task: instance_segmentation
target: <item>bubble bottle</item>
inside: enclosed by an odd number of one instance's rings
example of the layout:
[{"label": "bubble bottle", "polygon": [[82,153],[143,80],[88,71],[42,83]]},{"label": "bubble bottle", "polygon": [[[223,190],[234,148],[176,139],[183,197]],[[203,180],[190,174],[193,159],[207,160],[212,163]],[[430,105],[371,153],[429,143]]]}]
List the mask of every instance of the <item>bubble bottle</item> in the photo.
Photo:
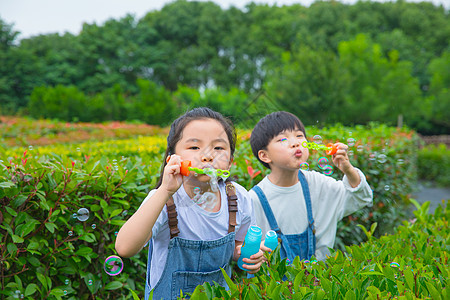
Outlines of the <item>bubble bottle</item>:
[{"label": "bubble bottle", "polygon": [[[250,226],[246,235],[245,238],[244,242],[241,249],[241,255],[239,258],[237,263],[239,268],[245,271],[247,271],[248,270],[243,267],[244,261],[243,263],[243,258],[250,258],[251,255],[255,254],[259,251],[262,237],[262,232],[260,227],[252,225],[253,226]],[[245,263],[249,266],[250,264]]]},{"label": "bubble bottle", "polygon": [[272,230],[270,230],[265,234],[264,246],[270,248],[273,252],[278,245],[278,237],[276,232]]}]

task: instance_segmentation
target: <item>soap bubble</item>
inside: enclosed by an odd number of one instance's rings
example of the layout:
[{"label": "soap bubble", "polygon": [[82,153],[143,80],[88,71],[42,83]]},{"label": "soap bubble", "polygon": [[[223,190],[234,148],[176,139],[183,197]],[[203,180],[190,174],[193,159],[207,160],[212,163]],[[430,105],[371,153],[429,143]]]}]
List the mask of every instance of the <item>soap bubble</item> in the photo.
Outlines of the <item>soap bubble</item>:
[{"label": "soap bubble", "polygon": [[93,280],[91,279],[88,280],[88,285],[92,286],[91,285],[93,284]]},{"label": "soap bubble", "polygon": [[32,145],[31,144],[28,148],[30,149],[28,150],[33,150],[34,149]]},{"label": "soap bubble", "polygon": [[326,165],[323,169],[323,174],[329,176],[333,174],[333,167],[330,165]]},{"label": "soap bubble", "polygon": [[125,209],[122,213],[122,216],[125,217],[128,213],[127,209],[126,211]]},{"label": "soap bubble", "polygon": [[313,140],[316,144],[322,144],[323,139],[322,138],[320,135],[314,135]]},{"label": "soap bubble", "polygon": [[200,187],[194,187],[193,192],[195,193],[193,194],[197,194],[196,195],[200,193],[201,191]]},{"label": "soap bubble", "polygon": [[69,236],[73,236],[73,231],[69,231],[68,234]]},{"label": "soap bubble", "polygon": [[64,295],[67,295],[68,294],[67,290],[62,291],[64,292]]},{"label": "soap bubble", "polygon": [[347,141],[347,143],[349,147],[353,147],[355,144],[356,140],[353,138],[348,138]]},{"label": "soap bubble", "polygon": [[371,153],[369,156],[369,160],[373,161],[374,160],[376,159],[376,154],[375,153]]},{"label": "soap bubble", "polygon": [[393,262],[389,265],[392,267],[397,267],[397,268],[401,266],[396,262]]},{"label": "soap bubble", "polygon": [[77,213],[73,213],[72,217],[75,219],[77,218]]},{"label": "soap bubble", "polygon": [[348,152],[348,156],[353,156],[354,155],[354,151],[353,150],[349,150]]},{"label": "soap bubble", "polygon": [[381,163],[385,163],[387,160],[387,156],[384,154],[380,154],[378,157],[378,162]]},{"label": "soap bubble", "polygon": [[104,265],[104,269],[107,274],[111,276],[115,276],[121,273],[123,269],[123,263],[122,259],[118,256],[114,255],[112,255],[107,258],[106,259]]},{"label": "soap bubble", "polygon": [[92,229],[96,229],[96,224],[92,224],[91,228],[92,226]]},{"label": "soap bubble", "polygon": [[320,157],[318,160],[318,165],[320,169],[324,169],[324,167],[328,165],[329,161],[326,157]]},{"label": "soap bubble", "polygon": [[364,146],[362,145],[358,145],[357,148],[358,153],[359,152],[363,152],[364,150]]},{"label": "soap bubble", "polygon": [[309,164],[306,162],[304,162],[300,164],[300,169],[305,171],[309,170]]},{"label": "soap bubble", "polygon": [[76,215],[77,215],[78,220],[83,222],[87,220],[89,217],[89,210],[86,208],[80,208],[77,213]]},{"label": "soap bubble", "polygon": [[384,188],[385,191],[389,191],[390,190],[390,186],[389,185],[385,185]]},{"label": "soap bubble", "polygon": [[70,282],[70,280],[68,279],[67,280],[66,278],[65,283],[67,286]]},{"label": "soap bubble", "polygon": [[80,152],[81,150],[80,146],[79,148],[78,146],[76,149],[77,152]]},{"label": "soap bubble", "polygon": [[401,165],[404,164],[404,159],[400,158],[397,160],[397,164]]}]

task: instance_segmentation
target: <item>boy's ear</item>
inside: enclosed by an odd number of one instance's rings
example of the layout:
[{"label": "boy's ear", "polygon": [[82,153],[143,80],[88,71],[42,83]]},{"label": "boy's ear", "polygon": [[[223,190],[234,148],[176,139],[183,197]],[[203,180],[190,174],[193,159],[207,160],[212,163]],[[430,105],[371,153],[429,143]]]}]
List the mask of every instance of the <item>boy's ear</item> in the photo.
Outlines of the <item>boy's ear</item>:
[{"label": "boy's ear", "polygon": [[258,153],[258,158],[263,162],[268,164],[272,161],[271,160],[267,151],[265,150],[259,150]]}]

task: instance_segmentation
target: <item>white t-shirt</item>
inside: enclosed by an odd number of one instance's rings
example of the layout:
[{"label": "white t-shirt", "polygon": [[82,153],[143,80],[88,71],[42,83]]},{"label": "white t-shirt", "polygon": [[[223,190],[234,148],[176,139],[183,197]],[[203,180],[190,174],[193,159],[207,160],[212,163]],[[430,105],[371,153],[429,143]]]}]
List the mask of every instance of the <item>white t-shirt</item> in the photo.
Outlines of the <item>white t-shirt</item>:
[{"label": "white t-shirt", "polygon": [[[206,211],[193,202],[184,189],[183,184],[173,196],[177,211],[179,234],[180,238],[192,240],[215,240],[223,237],[228,234],[229,217],[227,196],[225,189],[225,183],[220,180],[219,187],[221,202],[221,206],[219,212],[210,212]],[[151,264],[150,280],[150,284],[152,288],[156,285],[163,272],[168,252],[168,247],[170,239],[170,231],[168,223],[167,209],[165,205],[152,229],[152,236],[153,248]],[[249,227],[254,219],[252,205],[252,201],[246,189],[234,182],[233,183],[236,189],[238,208],[236,215],[236,221],[237,225],[235,228],[236,235],[234,240],[243,241]],[[141,206],[157,191],[152,189],[142,203]]]},{"label": "white t-shirt", "polygon": [[[372,191],[363,173],[357,168],[361,180],[360,184],[354,188],[351,187],[346,176],[344,176],[342,181],[338,181],[331,177],[326,176],[316,171],[302,171],[306,178],[310,191],[313,217],[316,231],[316,250],[315,255],[318,260],[324,260],[329,252],[328,248],[332,248],[334,245],[338,221],[344,217],[366,206],[372,206],[373,195]],[[269,203],[279,227],[283,234],[299,234],[304,232],[308,226],[307,210],[302,188],[300,182],[290,187],[281,187],[274,184],[266,176],[258,185],[264,193]],[[249,193],[252,198],[256,224],[265,232],[271,229],[258,197],[254,191],[250,189]]]}]

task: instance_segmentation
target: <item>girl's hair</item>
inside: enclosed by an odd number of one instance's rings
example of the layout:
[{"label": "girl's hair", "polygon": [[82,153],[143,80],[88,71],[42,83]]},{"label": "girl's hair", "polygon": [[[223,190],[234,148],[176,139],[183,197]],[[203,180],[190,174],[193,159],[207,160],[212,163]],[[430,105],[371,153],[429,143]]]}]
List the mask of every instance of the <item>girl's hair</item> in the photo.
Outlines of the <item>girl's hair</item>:
[{"label": "girl's hair", "polygon": [[175,153],[175,148],[178,142],[182,137],[183,131],[187,124],[194,120],[211,119],[218,121],[223,127],[227,135],[228,139],[230,145],[231,157],[232,158],[234,154],[236,141],[236,132],[234,127],[231,121],[218,112],[214,111],[209,108],[205,107],[198,107],[200,108],[195,108],[187,112],[179,117],[172,123],[167,140],[167,146],[161,171],[159,180],[155,188],[157,188],[161,186],[164,170],[167,163],[166,161],[168,156]]},{"label": "girl's hair", "polygon": [[260,120],[255,126],[251,134],[250,142],[253,154],[264,166],[270,169],[270,167],[267,163],[260,161],[258,154],[259,150],[267,150],[267,146],[273,138],[282,132],[288,130],[292,131],[297,129],[303,132],[306,139],[306,133],[305,128],[303,124],[299,118],[293,114],[285,111],[278,111],[267,115]]}]

